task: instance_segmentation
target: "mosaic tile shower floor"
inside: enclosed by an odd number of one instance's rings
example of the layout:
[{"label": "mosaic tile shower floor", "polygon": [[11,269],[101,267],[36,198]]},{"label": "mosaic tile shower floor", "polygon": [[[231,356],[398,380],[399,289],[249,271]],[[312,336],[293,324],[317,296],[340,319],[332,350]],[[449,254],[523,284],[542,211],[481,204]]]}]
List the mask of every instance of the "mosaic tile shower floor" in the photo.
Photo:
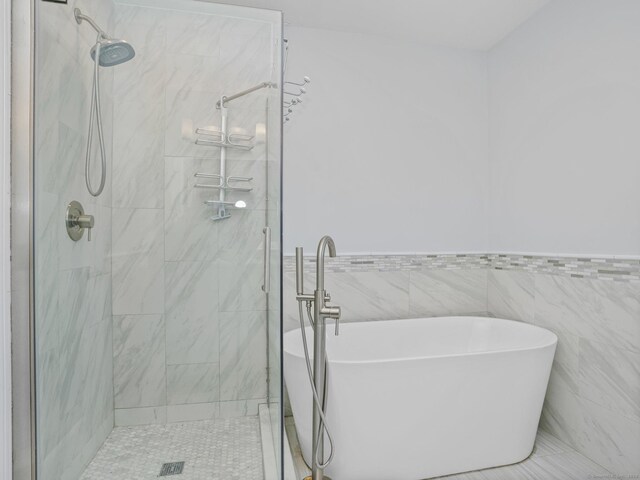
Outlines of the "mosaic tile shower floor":
[{"label": "mosaic tile shower floor", "polygon": [[137,480],[158,479],[163,463],[185,461],[183,473],[166,477],[167,479],[186,480],[238,480],[242,479],[263,480],[262,453],[260,439],[259,417],[241,417],[235,418],[162,425],[153,425],[129,427],[115,427],[83,474],[80,480]]}]

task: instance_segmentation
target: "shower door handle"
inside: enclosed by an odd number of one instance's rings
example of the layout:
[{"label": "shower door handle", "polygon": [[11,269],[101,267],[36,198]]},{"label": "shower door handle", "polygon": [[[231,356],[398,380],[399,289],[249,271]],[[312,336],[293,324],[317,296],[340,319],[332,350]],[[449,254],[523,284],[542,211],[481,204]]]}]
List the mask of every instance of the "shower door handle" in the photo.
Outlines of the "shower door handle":
[{"label": "shower door handle", "polygon": [[263,227],[264,241],[264,279],[262,289],[265,293],[270,293],[270,267],[271,245],[271,227]]}]

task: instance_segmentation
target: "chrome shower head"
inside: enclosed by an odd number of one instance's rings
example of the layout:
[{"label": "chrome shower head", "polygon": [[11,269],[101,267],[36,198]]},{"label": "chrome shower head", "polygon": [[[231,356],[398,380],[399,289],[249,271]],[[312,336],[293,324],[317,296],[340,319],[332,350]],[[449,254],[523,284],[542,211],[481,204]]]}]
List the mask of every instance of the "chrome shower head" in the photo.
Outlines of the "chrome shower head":
[{"label": "chrome shower head", "polygon": [[[114,66],[131,60],[135,55],[135,50],[128,42],[119,39],[105,38],[99,42],[100,47],[99,60],[99,64],[104,67]],[[90,52],[92,58],[95,62],[96,51],[99,44],[95,44],[92,48]]]},{"label": "chrome shower head", "polygon": [[117,39],[113,39],[102,30],[91,17],[83,14],[79,8],[74,8],[73,12],[77,23],[80,24],[85,21],[91,25],[98,34],[98,43],[91,48],[91,56],[95,62],[96,51],[100,45],[99,64],[106,67],[120,64],[132,59],[135,55],[135,51],[130,44],[123,40]]}]

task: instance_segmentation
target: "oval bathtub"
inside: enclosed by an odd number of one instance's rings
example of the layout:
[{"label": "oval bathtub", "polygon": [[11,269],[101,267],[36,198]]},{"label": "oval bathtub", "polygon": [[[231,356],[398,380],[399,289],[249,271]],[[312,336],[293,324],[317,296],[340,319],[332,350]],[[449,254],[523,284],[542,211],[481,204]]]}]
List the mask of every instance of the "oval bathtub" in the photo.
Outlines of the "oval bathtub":
[{"label": "oval bathtub", "polygon": [[[324,472],[335,480],[416,480],[515,463],[527,458],[532,451],[557,341],[556,336],[550,331],[521,322],[481,317],[440,317],[342,324],[339,337],[335,337],[331,328],[327,329],[328,380],[327,421],[334,438],[336,450],[333,461]],[[304,458],[310,464],[312,400],[303,353],[301,335],[298,329],[284,334],[285,379]],[[307,327],[308,345],[313,346],[313,332]],[[325,439],[325,453],[329,444]]]}]

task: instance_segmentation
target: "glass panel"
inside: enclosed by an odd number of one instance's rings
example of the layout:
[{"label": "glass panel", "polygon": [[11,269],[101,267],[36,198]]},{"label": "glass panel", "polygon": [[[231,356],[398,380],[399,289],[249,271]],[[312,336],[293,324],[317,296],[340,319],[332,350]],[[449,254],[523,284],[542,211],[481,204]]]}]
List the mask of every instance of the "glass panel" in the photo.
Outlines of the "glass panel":
[{"label": "glass panel", "polygon": [[[84,3],[80,24],[75,21],[72,0],[67,4],[36,2],[36,58],[34,200],[37,438],[38,479],[131,478],[180,470],[205,478],[264,477],[262,453],[272,456],[279,473],[281,454],[281,317],[280,308],[281,258],[281,104],[280,99],[281,13],[190,0],[138,1],[133,5],[101,0]],[[101,129],[92,106],[95,65],[90,52],[99,39],[102,65],[98,68]],[[90,123],[93,127],[89,179],[85,179],[85,153]],[[217,101],[255,87],[261,87],[216,107]],[[262,409],[269,431],[261,432],[258,414]],[[271,255],[265,255],[266,233],[271,232]],[[103,170],[106,178],[103,192],[97,194]],[[92,25],[107,32],[100,38]],[[106,168],[100,169],[103,148]]]}]

